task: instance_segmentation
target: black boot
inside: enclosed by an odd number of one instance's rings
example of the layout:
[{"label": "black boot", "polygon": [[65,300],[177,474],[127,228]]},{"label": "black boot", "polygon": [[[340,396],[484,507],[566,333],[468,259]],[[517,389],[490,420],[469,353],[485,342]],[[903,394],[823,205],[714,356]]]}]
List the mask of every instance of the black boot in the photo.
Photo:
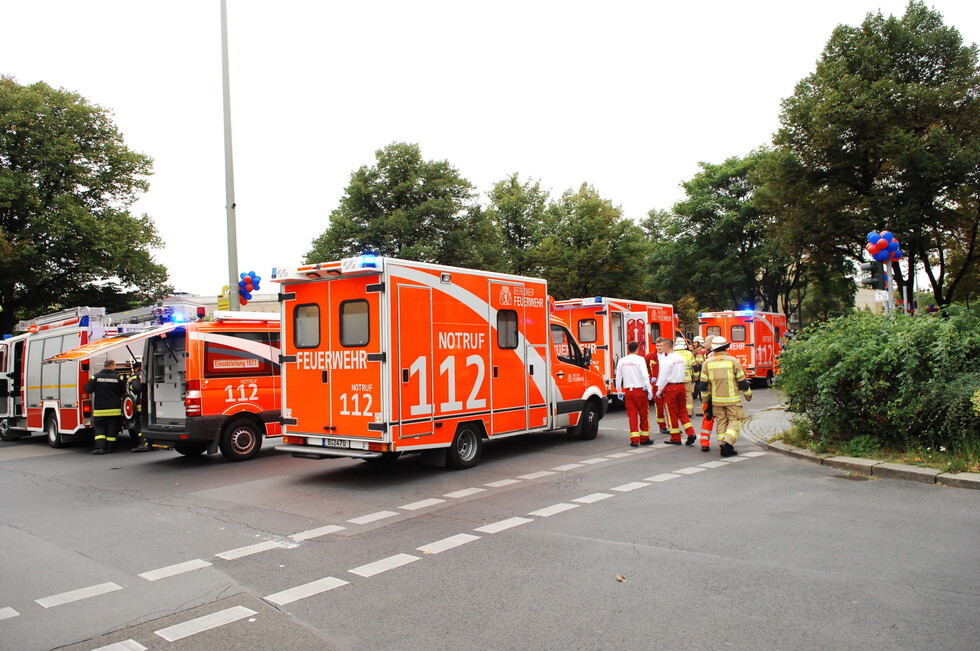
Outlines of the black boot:
[{"label": "black boot", "polygon": [[91,455],[101,455],[106,454],[106,441],[103,439],[99,439],[95,441],[95,449],[92,450]]},{"label": "black boot", "polygon": [[727,442],[723,442],[720,446],[720,456],[725,457],[736,456],[738,453],[731,444]]}]

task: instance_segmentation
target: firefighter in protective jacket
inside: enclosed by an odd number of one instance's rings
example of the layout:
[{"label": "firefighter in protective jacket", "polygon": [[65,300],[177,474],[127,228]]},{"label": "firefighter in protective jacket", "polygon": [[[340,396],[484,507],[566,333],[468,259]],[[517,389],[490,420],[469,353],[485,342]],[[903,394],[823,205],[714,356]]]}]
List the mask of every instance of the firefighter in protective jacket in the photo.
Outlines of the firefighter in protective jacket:
[{"label": "firefighter in protective jacket", "polygon": [[85,393],[94,394],[93,405],[93,428],[95,436],[95,448],[91,453],[99,455],[113,451],[116,439],[121,428],[122,418],[122,402],[125,395],[125,380],[115,371],[115,360],[107,359],[102,369],[85,384]]},{"label": "firefighter in protective jacket", "polygon": [[719,444],[721,456],[725,457],[737,455],[734,445],[738,437],[742,421],[746,418],[741,403],[743,393],[747,401],[751,399],[751,389],[749,381],[739,361],[726,353],[730,344],[724,337],[716,336],[711,340],[711,351],[702,368],[700,385],[706,411],[710,407]]}]

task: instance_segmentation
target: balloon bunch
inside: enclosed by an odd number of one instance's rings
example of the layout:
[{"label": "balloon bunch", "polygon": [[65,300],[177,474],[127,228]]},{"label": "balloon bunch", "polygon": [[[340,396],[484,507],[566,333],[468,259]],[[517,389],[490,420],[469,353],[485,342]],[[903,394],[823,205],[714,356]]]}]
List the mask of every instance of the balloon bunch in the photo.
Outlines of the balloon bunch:
[{"label": "balloon bunch", "polygon": [[253,270],[248,273],[240,273],[239,290],[239,300],[241,305],[246,305],[248,301],[252,299],[252,292],[260,290],[260,285],[261,277],[257,275]]},{"label": "balloon bunch", "polygon": [[902,259],[903,254],[899,247],[899,241],[891,232],[886,230],[879,233],[876,231],[868,232],[866,249],[876,261],[894,261]]}]

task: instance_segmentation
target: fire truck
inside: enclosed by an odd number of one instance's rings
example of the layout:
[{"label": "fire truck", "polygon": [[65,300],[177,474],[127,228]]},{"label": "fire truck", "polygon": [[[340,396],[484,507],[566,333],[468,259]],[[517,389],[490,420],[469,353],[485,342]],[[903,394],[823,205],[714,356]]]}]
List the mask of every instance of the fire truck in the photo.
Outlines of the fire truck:
[{"label": "fire truck", "polygon": [[[44,360],[86,344],[124,333],[134,332],[152,326],[157,315],[149,307],[137,318],[134,310],[132,323],[115,324],[114,315],[107,315],[104,307],[77,307],[17,323],[15,330],[23,333],[4,339],[0,345],[0,439],[8,441],[43,432],[52,447],[58,448],[71,441],[91,435],[91,398],[84,390],[84,385],[93,371],[87,362],[53,365],[45,364]],[[119,373],[127,373],[139,354],[132,354],[120,359]],[[155,308],[174,310],[173,306]]]},{"label": "fire truck", "polygon": [[273,280],[281,284],[283,411],[284,450],[299,458],[347,457],[392,461],[402,453],[430,451],[452,468],[470,468],[479,462],[485,440],[527,433],[563,429],[583,439],[595,439],[607,401],[601,376],[590,370],[589,351],[583,352],[563,322],[551,313],[546,280],[365,255],[342,260],[277,271]]},{"label": "fire truck", "polygon": [[698,313],[701,336],[716,335],[724,336],[731,344],[728,352],[740,361],[748,377],[768,387],[772,386],[779,370],[778,359],[782,346],[782,339],[786,330],[786,318],[784,314],[747,310]]},{"label": "fire truck", "polygon": [[622,402],[622,393],[616,391],[615,372],[619,359],[627,353],[627,343],[637,341],[640,346],[638,353],[642,356],[653,350],[656,339],[663,337],[674,339],[677,330],[678,320],[671,305],[667,304],[602,297],[580,298],[556,301],[556,313],[568,323],[580,344],[592,352],[592,369],[601,374],[605,380],[607,393],[612,400]]},{"label": "fire truck", "polygon": [[101,341],[59,355],[49,361],[64,363],[94,362],[125,357],[131,349],[139,349],[143,362],[143,394],[140,398],[142,435],[153,447],[171,449],[187,457],[220,452],[230,461],[244,461],[258,456],[265,438],[280,436],[279,313],[215,311],[213,321],[175,319],[163,325]]}]

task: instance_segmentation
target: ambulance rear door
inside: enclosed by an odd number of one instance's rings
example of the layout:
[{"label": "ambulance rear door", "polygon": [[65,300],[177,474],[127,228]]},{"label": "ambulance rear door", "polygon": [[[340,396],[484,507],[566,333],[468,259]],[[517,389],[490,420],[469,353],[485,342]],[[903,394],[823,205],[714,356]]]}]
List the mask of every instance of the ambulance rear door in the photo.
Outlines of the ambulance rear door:
[{"label": "ambulance rear door", "polygon": [[324,437],[322,445],[333,447],[350,447],[350,438],[380,440],[386,439],[384,395],[382,381],[382,335],[380,307],[383,286],[378,275],[368,274],[302,283],[289,284],[283,306],[283,357],[284,433],[300,433]]}]

